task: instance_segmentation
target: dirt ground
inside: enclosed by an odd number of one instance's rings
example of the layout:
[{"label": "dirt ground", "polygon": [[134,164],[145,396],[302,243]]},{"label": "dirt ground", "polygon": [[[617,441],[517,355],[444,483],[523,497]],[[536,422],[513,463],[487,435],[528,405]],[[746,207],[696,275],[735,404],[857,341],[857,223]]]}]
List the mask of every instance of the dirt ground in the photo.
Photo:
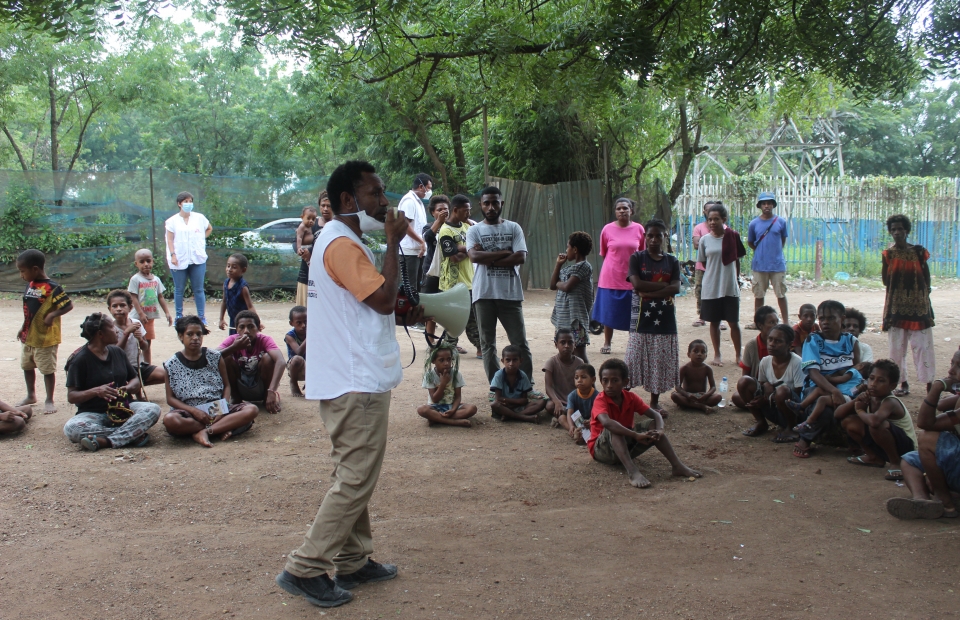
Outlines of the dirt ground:
[{"label": "dirt ground", "polygon": [[[287,554],[298,545],[331,481],[330,445],[314,403],[284,396],[280,415],[261,414],[250,433],[210,449],[167,436],[160,424],[150,432],[155,442],[145,449],[83,453],[63,437],[62,426],[74,410],[65,402],[64,373],[58,371],[57,414],[36,415],[22,435],[0,440],[0,617],[5,618],[382,618],[635,618],[956,617],[960,604],[957,564],[960,522],[901,522],[887,515],[882,502],[907,491],[883,479],[882,471],[848,465],[843,450],[822,448],[809,461],[791,457],[791,446],[741,436],[751,417],[729,407],[713,417],[676,411],[668,397],[663,402],[671,413],[666,429],[682,459],[705,474],[696,482],[671,477],[668,462],[654,450],[639,458],[640,469],[655,484],[650,490],[633,490],[620,470],[594,463],[586,451],[549,426],[501,423],[490,418],[480,360],[463,359],[464,400],[482,406],[474,429],[430,428],[414,411],[424,398],[419,360],[393,394],[388,451],[379,485],[371,503],[377,559],[397,563],[399,579],[360,587],[350,605],[324,612],[280,590],[273,582]],[[18,300],[0,300],[0,323],[6,326],[6,353],[0,353],[0,398],[11,403],[24,395],[15,331],[23,318]],[[942,375],[960,339],[957,286],[935,290],[937,364]],[[528,333],[537,368],[552,354],[551,292],[532,291],[525,302]],[[882,291],[794,290],[790,308],[831,297],[863,309],[876,331],[883,302]],[[59,365],[80,342],[78,326],[83,316],[102,307],[84,300],[65,318]],[[267,333],[279,341],[287,329],[287,304],[259,303]],[[692,337],[708,338],[707,328],[693,328],[694,298],[678,299],[682,350]],[[159,329],[154,361],[167,359],[179,347],[173,329]],[[879,358],[887,352],[886,336],[872,331],[864,336]],[[623,357],[627,334],[615,334],[613,355]],[[588,351],[595,365],[603,360],[596,339]],[[922,395],[917,390],[905,401],[915,414]],[[725,372],[733,385],[741,373],[728,362]],[[162,405],[162,387],[150,387],[148,396]],[[746,292],[741,314],[746,320],[753,297]],[[398,332],[406,361],[411,343]],[[724,357],[731,357],[728,332],[724,332]],[[206,343],[216,347],[223,333],[215,332]]]}]

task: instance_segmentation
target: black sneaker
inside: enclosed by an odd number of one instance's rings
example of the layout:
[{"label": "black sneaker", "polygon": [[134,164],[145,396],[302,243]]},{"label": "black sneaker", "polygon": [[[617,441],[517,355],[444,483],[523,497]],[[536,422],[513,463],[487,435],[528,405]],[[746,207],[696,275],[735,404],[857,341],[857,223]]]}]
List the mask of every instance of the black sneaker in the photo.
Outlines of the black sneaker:
[{"label": "black sneaker", "polygon": [[302,596],[311,604],[321,607],[334,607],[342,605],[351,601],[354,595],[340,587],[326,574],[310,578],[298,578],[285,570],[275,578],[276,583],[287,592],[296,596]]},{"label": "black sneaker", "polygon": [[346,590],[350,590],[364,583],[382,581],[393,579],[397,576],[397,566],[390,564],[380,564],[368,558],[367,563],[360,569],[352,573],[346,574],[337,574],[334,581],[337,586]]}]

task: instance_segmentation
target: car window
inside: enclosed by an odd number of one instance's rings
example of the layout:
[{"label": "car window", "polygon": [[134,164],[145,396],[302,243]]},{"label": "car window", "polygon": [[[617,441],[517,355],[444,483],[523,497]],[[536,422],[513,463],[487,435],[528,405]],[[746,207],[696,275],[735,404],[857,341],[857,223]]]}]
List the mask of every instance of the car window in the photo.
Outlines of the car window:
[{"label": "car window", "polygon": [[261,236],[264,241],[270,243],[291,243],[295,241],[296,235],[296,230],[299,225],[299,221],[281,222],[265,228],[261,230]]}]

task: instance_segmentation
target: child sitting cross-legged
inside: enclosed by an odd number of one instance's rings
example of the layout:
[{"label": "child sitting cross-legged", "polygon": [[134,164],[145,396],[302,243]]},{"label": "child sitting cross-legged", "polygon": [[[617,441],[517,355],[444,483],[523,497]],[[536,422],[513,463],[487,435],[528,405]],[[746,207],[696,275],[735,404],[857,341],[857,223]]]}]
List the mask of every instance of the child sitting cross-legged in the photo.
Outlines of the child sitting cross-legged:
[{"label": "child sitting cross-legged", "polygon": [[[560,424],[567,430],[569,435],[579,445],[585,445],[586,441],[583,431],[586,430],[589,438],[590,422],[592,418],[592,407],[598,393],[595,388],[596,374],[594,367],[590,364],[582,363],[576,369],[574,375],[575,389],[567,396],[566,413],[558,418]],[[578,411],[580,416],[579,425],[576,416]]]},{"label": "child sitting cross-legged", "polygon": [[[686,466],[676,454],[663,429],[663,420],[658,411],[649,407],[639,396],[625,389],[629,378],[629,369],[623,361],[618,359],[608,359],[600,367],[600,379],[603,390],[594,401],[591,422],[591,436],[588,442],[588,448],[594,460],[610,465],[622,464],[626,470],[632,486],[639,488],[647,488],[652,484],[640,473],[633,460],[653,445],[671,462],[673,476],[701,477],[701,473]],[[647,416],[648,420],[634,420],[637,414]]]},{"label": "child sitting cross-legged", "polygon": [[917,435],[910,415],[902,401],[892,394],[900,379],[900,370],[896,363],[888,359],[881,359],[874,363],[868,376],[867,389],[851,401],[837,407],[834,416],[835,420],[839,421],[847,435],[863,449],[864,455],[848,457],[851,464],[883,468],[887,461],[893,465],[884,478],[896,482],[904,478],[900,468],[902,455],[917,449]]},{"label": "child sitting cross-legged", "polygon": [[422,387],[428,390],[428,403],[417,408],[417,413],[428,421],[430,425],[439,424],[466,427],[471,427],[470,418],[477,413],[477,406],[463,404],[461,392],[465,382],[459,370],[459,358],[455,343],[443,339],[431,352],[426,361]]},{"label": "child sitting cross-legged", "polygon": [[520,348],[514,345],[508,345],[502,349],[501,360],[502,368],[495,373],[490,386],[491,412],[493,417],[497,419],[509,419],[537,423],[537,414],[545,408],[545,401],[539,398],[531,399],[529,395],[533,388],[529,378],[520,368],[521,356]]},{"label": "child sitting cross-legged", "polygon": [[680,407],[696,409],[708,414],[716,413],[716,406],[723,399],[716,391],[715,381],[712,369],[705,363],[708,353],[707,345],[703,340],[695,339],[688,344],[688,357],[691,361],[680,368],[680,384],[671,395],[671,399]]}]

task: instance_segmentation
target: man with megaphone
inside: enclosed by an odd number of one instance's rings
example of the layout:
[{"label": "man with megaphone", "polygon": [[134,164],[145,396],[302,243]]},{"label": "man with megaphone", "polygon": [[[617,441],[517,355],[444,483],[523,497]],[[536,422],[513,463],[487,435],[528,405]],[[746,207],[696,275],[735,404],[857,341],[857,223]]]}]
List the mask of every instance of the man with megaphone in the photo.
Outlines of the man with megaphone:
[{"label": "man with megaphone", "polygon": [[[391,391],[402,379],[399,345],[396,340],[394,311],[398,290],[398,253],[400,240],[408,233],[408,220],[389,210],[383,182],[368,162],[350,161],[338,167],[329,178],[327,189],[334,216],[315,241],[308,282],[308,323],[311,327],[306,356],[306,399],[320,401],[320,415],[333,445],[334,479],[300,548],[290,553],[285,568],[275,579],[284,590],[321,607],[336,607],[353,599],[349,590],[363,583],[391,579],[397,575],[396,566],[373,562],[371,525],[367,505],[378,481],[385,449]],[[372,252],[361,242],[361,233],[385,229],[387,244],[382,272],[376,270]],[[406,315],[407,321],[422,321],[423,309],[415,306]],[[336,570],[335,580],[327,574]]]}]

